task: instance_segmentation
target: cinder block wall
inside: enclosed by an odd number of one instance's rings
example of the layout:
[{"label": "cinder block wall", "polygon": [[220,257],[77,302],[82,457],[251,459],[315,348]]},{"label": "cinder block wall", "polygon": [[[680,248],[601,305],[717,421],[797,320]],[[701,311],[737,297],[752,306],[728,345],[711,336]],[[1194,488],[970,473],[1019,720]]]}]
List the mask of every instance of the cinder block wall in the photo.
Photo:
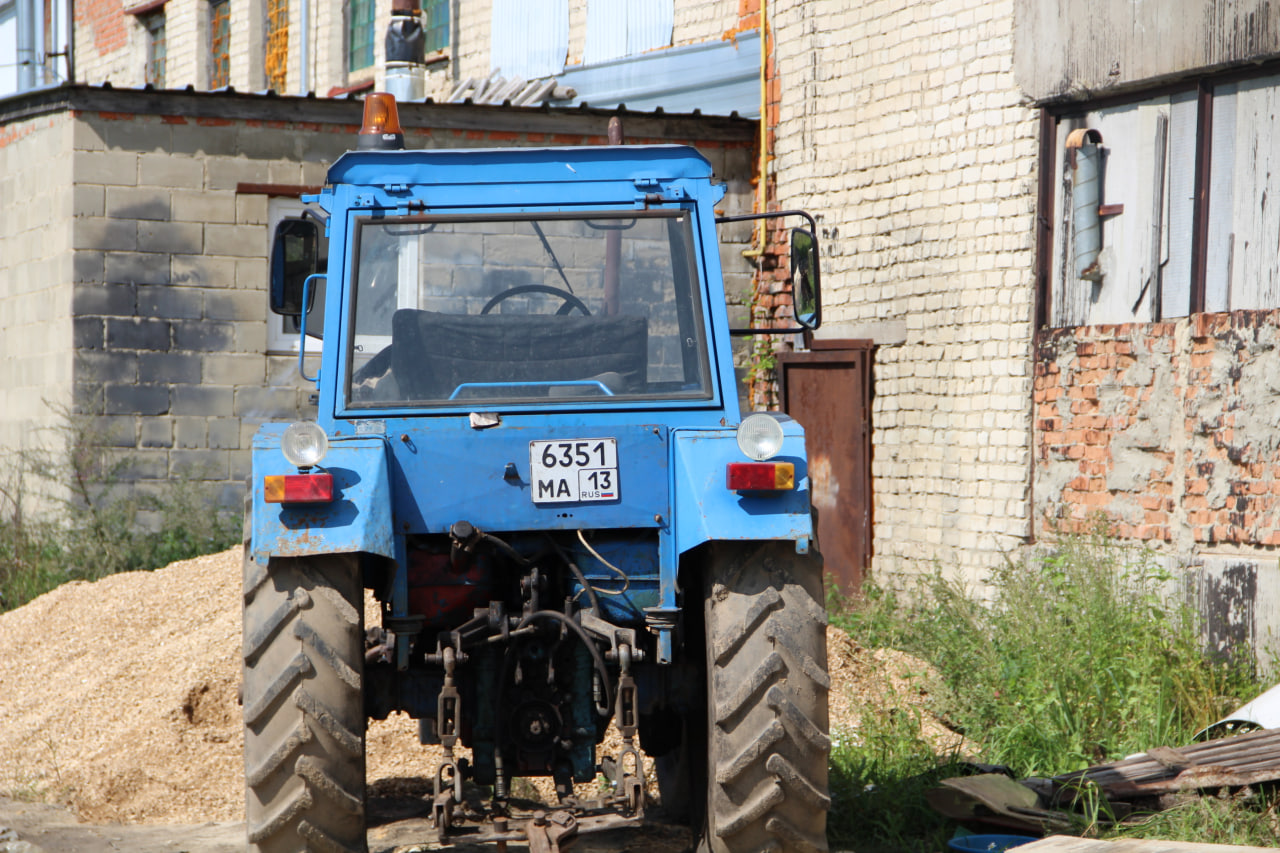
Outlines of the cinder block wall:
[{"label": "cinder block wall", "polygon": [[0,457],[8,461],[0,475],[6,479],[17,470],[13,451],[53,442],[58,409],[69,411],[72,404],[72,223],[69,216],[74,204],[72,141],[75,121],[66,113],[42,116],[0,127],[0,285],[0,431]]},{"label": "cinder block wall", "polygon": [[[77,91],[78,107],[0,129],[0,187],[34,203],[0,209],[0,254],[5,270],[0,302],[5,358],[0,365],[0,433],[12,448],[37,419],[57,420],[39,400],[48,395],[90,417],[128,466],[123,475],[136,490],[156,492],[173,478],[193,480],[222,505],[237,507],[248,468],[251,436],[264,421],[299,418],[315,411],[307,401],[314,388],[298,376],[296,355],[268,351],[266,278],[268,196],[245,185],[319,186],[330,163],[354,144],[360,105],[321,102],[316,121],[298,118],[313,106],[298,99]],[[517,145],[604,144],[607,115],[576,111],[549,115],[538,109],[516,118],[499,108],[417,106],[401,110],[409,147],[497,147]],[[631,142],[692,142],[730,187],[723,206],[730,213],[750,210],[751,123],[744,121],[666,116],[659,119],[630,118],[627,131]],[[482,130],[486,118],[507,129]]]},{"label": "cinder block wall", "polygon": [[298,417],[306,408],[307,391],[296,377],[295,357],[267,354],[265,287],[267,196],[236,194],[237,183],[322,184],[325,162],[347,148],[347,137],[331,132],[302,133],[298,127],[262,128],[262,122],[86,110],[77,118],[74,148],[76,187],[73,214],[76,243],[73,289],[76,399],[82,413],[98,416],[104,431],[131,463],[125,475],[146,490],[174,477],[206,482],[212,497],[231,507],[247,472],[250,435],[266,419]]},{"label": "cinder block wall", "polygon": [[775,171],[780,207],[804,207],[820,217],[823,240],[825,323],[878,339],[874,368],[873,451],[874,572],[883,577],[941,567],[976,578],[1029,535],[1031,345],[1037,120],[1013,81],[1013,0],[942,0],[905,4],[882,1],[851,5],[833,0],[779,0],[771,5],[777,57],[780,116],[771,171]]}]

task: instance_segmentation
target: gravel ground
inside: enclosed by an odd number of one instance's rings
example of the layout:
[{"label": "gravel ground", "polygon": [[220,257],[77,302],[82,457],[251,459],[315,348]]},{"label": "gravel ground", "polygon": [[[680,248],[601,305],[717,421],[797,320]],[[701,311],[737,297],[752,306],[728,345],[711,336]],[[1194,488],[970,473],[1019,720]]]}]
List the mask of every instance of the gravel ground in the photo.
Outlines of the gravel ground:
[{"label": "gravel ground", "polygon": [[[28,818],[51,806],[64,806],[88,824],[160,826],[160,845],[165,832],[184,827],[181,844],[154,850],[192,850],[192,834],[233,831],[238,839],[243,812],[242,735],[237,693],[240,679],[240,548],[177,563],[156,571],[119,574],[93,583],[71,582],[0,618],[0,797],[0,832],[22,832],[12,810],[26,809]],[[829,630],[832,731],[856,734],[858,709],[909,705],[928,708],[939,681],[926,664],[896,651],[860,649],[835,629]],[[388,721],[371,721],[367,739],[370,795],[389,794],[432,775],[437,753],[417,744],[416,722],[398,714]],[[928,723],[926,732],[947,745],[957,738],[937,721]],[[0,853],[23,853],[20,845],[34,842],[0,835]],[[122,849],[150,851],[140,840]]]}]

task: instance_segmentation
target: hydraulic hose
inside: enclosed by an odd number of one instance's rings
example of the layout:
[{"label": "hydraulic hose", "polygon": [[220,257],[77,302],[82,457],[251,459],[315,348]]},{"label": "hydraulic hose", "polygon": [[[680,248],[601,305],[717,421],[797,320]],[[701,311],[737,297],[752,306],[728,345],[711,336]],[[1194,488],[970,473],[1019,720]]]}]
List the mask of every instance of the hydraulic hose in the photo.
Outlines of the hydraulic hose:
[{"label": "hydraulic hose", "polygon": [[538,619],[552,619],[568,627],[580,640],[590,653],[606,693],[606,706],[595,705],[595,710],[600,717],[608,718],[613,712],[613,692],[610,684],[608,671],[599,650],[584,629],[579,624],[560,612],[548,610],[540,610],[526,616],[517,624],[517,630]]},{"label": "hydraulic hose", "polygon": [[603,614],[601,610],[598,597],[595,590],[587,580],[585,575],[572,559],[568,556],[554,539],[547,537],[559,558],[567,565],[571,572],[586,592],[590,603],[590,609],[595,616],[603,618]]}]

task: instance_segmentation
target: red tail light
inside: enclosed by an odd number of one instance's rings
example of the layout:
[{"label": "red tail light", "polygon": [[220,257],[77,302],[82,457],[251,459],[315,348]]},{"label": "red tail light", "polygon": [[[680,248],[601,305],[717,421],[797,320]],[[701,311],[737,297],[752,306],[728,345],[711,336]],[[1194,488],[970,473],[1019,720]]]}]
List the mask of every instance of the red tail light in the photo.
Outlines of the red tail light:
[{"label": "red tail light", "polygon": [[790,490],[795,488],[794,464],[787,462],[755,462],[751,463],[729,463],[727,467],[727,488],[736,491],[771,490]]},{"label": "red tail light", "polygon": [[264,500],[268,503],[312,503],[331,502],[333,498],[333,482],[332,475],[328,473],[276,475],[264,477]]}]

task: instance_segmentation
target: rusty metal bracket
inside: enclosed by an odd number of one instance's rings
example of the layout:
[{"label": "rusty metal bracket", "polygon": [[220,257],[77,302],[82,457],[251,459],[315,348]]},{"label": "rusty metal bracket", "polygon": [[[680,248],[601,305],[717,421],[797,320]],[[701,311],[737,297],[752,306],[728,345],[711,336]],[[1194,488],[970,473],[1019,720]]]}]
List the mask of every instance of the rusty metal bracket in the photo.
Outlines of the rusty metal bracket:
[{"label": "rusty metal bracket", "polygon": [[561,841],[568,842],[576,835],[578,828],[577,818],[570,811],[558,810],[547,814],[538,810],[525,825],[525,835],[528,840],[530,853],[561,853]]}]

